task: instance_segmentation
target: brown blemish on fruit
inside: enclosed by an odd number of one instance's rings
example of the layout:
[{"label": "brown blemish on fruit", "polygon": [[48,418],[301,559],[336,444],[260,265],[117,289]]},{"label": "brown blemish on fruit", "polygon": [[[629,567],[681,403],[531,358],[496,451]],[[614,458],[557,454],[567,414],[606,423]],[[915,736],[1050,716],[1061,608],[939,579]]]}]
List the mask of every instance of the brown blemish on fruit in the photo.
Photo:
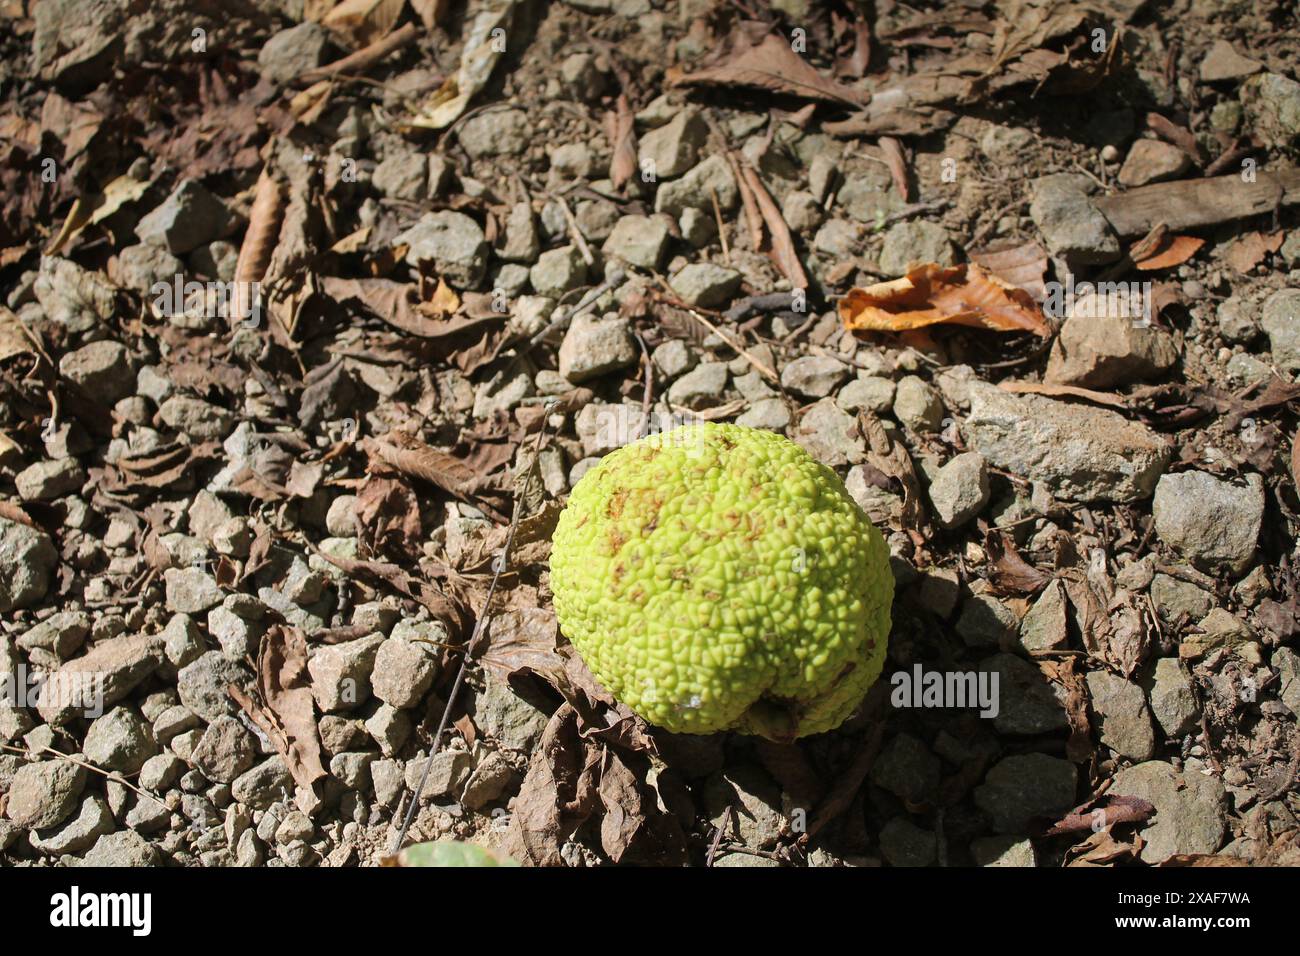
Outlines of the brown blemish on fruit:
[{"label": "brown blemish on fruit", "polygon": [[625,506],[629,492],[626,490],[619,490],[612,495],[606,506],[606,516],[612,520],[617,520],[621,515]]}]

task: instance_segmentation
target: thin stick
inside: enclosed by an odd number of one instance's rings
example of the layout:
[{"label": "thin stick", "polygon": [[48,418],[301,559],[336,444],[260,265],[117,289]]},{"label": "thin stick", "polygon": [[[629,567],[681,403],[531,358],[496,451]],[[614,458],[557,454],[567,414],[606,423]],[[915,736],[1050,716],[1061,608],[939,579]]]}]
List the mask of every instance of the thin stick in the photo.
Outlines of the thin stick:
[{"label": "thin stick", "polygon": [[549,416],[544,416],[534,444],[533,461],[526,476],[524,489],[517,496],[505,543],[499,559],[496,563],[488,594],[469,641],[464,645],[461,662],[452,686],[418,784],[414,791],[401,827],[393,842],[390,855],[396,855],[400,850],[412,823],[434,759],[438,752],[444,734],[450,722],[450,716],[455,705],[468,668],[470,648],[475,645],[490,619],[490,608],[501,576],[505,570],[523,508],[537,471],[541,444],[546,434]]},{"label": "thin stick", "polygon": [[301,85],[306,86],[350,72],[363,72],[389,54],[414,40],[420,31],[414,24],[409,23],[368,46],[343,57],[327,65],[304,72],[295,82]]},{"label": "thin stick", "polygon": [[570,236],[589,268],[595,264],[595,258],[589,245],[578,224],[575,216],[571,210],[567,201],[563,196],[553,196],[560,206],[569,227]]},{"label": "thin stick", "polygon": [[710,194],[722,250],[724,255],[724,261],[730,266],[731,260],[730,249],[727,234],[720,209],[720,203],[715,189],[710,185]]}]

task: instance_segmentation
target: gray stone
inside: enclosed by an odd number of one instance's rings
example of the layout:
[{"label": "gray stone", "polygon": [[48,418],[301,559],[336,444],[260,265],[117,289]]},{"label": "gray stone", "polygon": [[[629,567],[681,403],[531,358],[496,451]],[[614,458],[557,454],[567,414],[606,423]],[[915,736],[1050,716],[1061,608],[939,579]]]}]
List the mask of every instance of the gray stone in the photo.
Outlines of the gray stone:
[{"label": "gray stone", "polygon": [[880,271],[889,276],[904,276],[910,268],[929,263],[936,263],[942,266],[951,266],[954,261],[953,247],[944,228],[936,223],[921,220],[910,220],[894,224],[886,233],[879,259]]},{"label": "gray stone", "polygon": [[329,31],[319,23],[309,20],[273,34],[258,53],[258,65],[264,77],[277,84],[289,84],[308,71],[325,64],[329,60],[331,43]]},{"label": "gray stone", "polygon": [[892,409],[895,393],[895,383],[887,378],[872,376],[860,376],[850,381],[843,386],[836,397],[837,404],[846,411],[853,413],[863,409],[880,415]]},{"label": "gray stone", "polygon": [[506,681],[489,671],[485,675],[485,686],[482,692],[475,695],[471,711],[476,726],[502,748],[530,753],[539,740],[548,722],[548,715],[514,693]]},{"label": "gray stone", "polygon": [[205,401],[187,395],[175,394],[165,400],[159,408],[158,417],[167,426],[192,438],[202,440],[220,440],[226,438],[236,425],[237,419],[230,411]]},{"label": "gray stone", "polygon": [[421,261],[432,261],[434,273],[459,289],[474,289],[487,272],[488,248],[482,228],[469,216],[449,209],[426,214],[410,228],[396,237],[394,243],[407,245],[406,262],[417,269]]},{"label": "gray stone", "polygon": [[1300,716],[1300,655],[1290,648],[1282,647],[1273,651],[1271,663],[1279,672],[1278,696],[1282,702],[1293,714]]},{"label": "gray stone", "polygon": [[417,626],[404,626],[405,622],[394,629],[393,634],[381,643],[376,653],[371,678],[372,690],[376,697],[396,708],[414,707],[421,700],[432,684],[438,670],[436,651],[430,644],[417,642],[410,639],[416,637],[437,640],[446,640],[445,629],[424,630]]},{"label": "gray stone", "polygon": [[1210,593],[1191,583],[1163,573],[1155,573],[1150,586],[1150,597],[1157,611],[1165,621],[1174,622],[1182,615],[1190,620],[1200,620],[1214,607],[1214,598]]},{"label": "gray stone", "polygon": [[1172,452],[1167,441],[1148,429],[1112,411],[1035,396],[1019,396],[980,381],[970,383],[971,409],[963,428],[968,443],[995,467],[1043,484],[1057,497],[1081,501],[1135,501],[1151,494]]},{"label": "gray stone", "polygon": [[602,246],[602,250],[606,257],[620,258],[633,265],[650,270],[658,269],[668,246],[670,236],[668,226],[662,216],[649,217],[632,215],[620,218]]},{"label": "gray stone", "polygon": [[895,817],[888,821],[880,831],[879,838],[882,855],[891,866],[908,867],[920,867],[932,865],[936,861],[937,839],[935,832],[920,828],[905,817]]},{"label": "gray stone", "polygon": [[164,571],[167,608],[174,613],[197,614],[207,611],[220,604],[224,597],[224,593],[213,577],[200,567],[185,567],[183,568],[169,568]]},{"label": "gray stone", "polygon": [[834,467],[862,462],[866,456],[865,443],[859,432],[856,419],[840,409],[831,398],[826,398],[815,403],[806,410],[798,422],[791,437],[822,463]]},{"label": "gray stone", "polygon": [[486,111],[470,117],[460,125],[457,136],[461,144],[472,158],[478,158],[505,155],[516,155],[524,151],[536,135],[525,111],[514,109]]},{"label": "gray stone", "polygon": [[738,289],[742,280],[742,274],[734,269],[708,262],[689,263],[668,280],[674,292],[689,304],[706,308],[719,306],[729,301]]},{"label": "gray stone", "polygon": [[734,208],[738,198],[738,189],[735,178],[725,157],[717,154],[701,162],[679,179],[660,184],[655,197],[655,211],[679,216],[688,208],[711,210],[715,193],[720,208],[725,214]]},{"label": "gray stone", "polygon": [[1072,176],[1048,176],[1034,182],[1030,215],[1043,237],[1049,253],[1079,265],[1105,264],[1118,258],[1120,254],[1119,242],[1108,221],[1094,205]]},{"label": "gray stone", "polygon": [[382,704],[365,723],[366,730],[379,746],[382,753],[389,757],[395,756],[409,737],[412,729],[410,718],[405,713],[389,704]]},{"label": "gray stone", "polygon": [[1027,652],[1064,649],[1068,644],[1067,613],[1067,601],[1064,588],[1060,581],[1050,581],[1020,623],[1019,632],[1019,646]]},{"label": "gray stone", "polygon": [[1192,731],[1199,723],[1199,711],[1190,680],[1177,658],[1161,658],[1155,664],[1150,692],[1150,704],[1151,710],[1158,723],[1168,737],[1177,739]]},{"label": "gray stone", "polygon": [[133,830],[129,829],[103,835],[84,856],[79,865],[89,867],[148,867],[157,865],[159,861],[159,854],[156,848]]},{"label": "gray stone", "polygon": [[6,613],[33,605],[44,597],[48,589],[51,575],[58,563],[58,554],[51,540],[44,532],[22,523],[0,517],[0,613]]},{"label": "gray stone", "polygon": [[892,408],[896,419],[914,432],[933,432],[940,428],[944,413],[942,400],[938,392],[930,385],[918,376],[909,375],[902,378],[897,384]]},{"label": "gray stone", "polygon": [[[137,635],[102,640],[86,654],[64,664],[47,679],[37,704],[41,718],[53,725],[61,725],[78,715],[92,711],[97,704],[107,709],[122,700],[165,661],[162,642],[157,636]],[[78,690],[87,690],[90,694],[80,694]]]},{"label": "gray stone", "polygon": [[516,777],[515,773],[509,762],[500,752],[490,751],[477,765],[467,779],[461,797],[461,802],[467,809],[476,810],[498,799]]},{"label": "gray stone", "polygon": [[1155,751],[1155,736],[1145,694],[1138,685],[1115,675],[1102,671],[1093,671],[1085,675],[1093,710],[1100,721],[1100,741],[1117,754],[1134,761],[1151,759]]},{"label": "gray stone", "polygon": [[86,783],[87,773],[84,768],[68,761],[55,759],[24,764],[18,768],[8,789],[6,807],[6,815],[15,825],[33,830],[42,830],[56,826],[71,816],[78,806],[78,800]]},{"label": "gray stone", "polygon": [[620,318],[598,319],[589,313],[575,316],[559,350],[559,372],[569,383],[578,384],[633,364],[638,360],[639,352],[628,321]]},{"label": "gray stone", "polygon": [[210,780],[221,783],[231,783],[252,766],[256,758],[256,740],[235,717],[221,716],[209,724],[198,744],[191,753],[190,762]]},{"label": "gray stone", "polygon": [[935,474],[928,489],[929,497],[938,521],[945,528],[957,527],[975,518],[988,503],[990,497],[987,464],[983,457],[975,452],[968,452],[956,456],[940,468]]},{"label": "gray stone", "polygon": [[274,756],[248,769],[231,783],[231,796],[240,804],[254,810],[264,810],[289,796],[294,790],[293,780],[280,756]]},{"label": "gray stone", "polygon": [[308,661],[308,668],[312,678],[312,689],[319,707],[323,712],[336,712],[349,710],[369,699],[372,691],[370,678],[378,651],[386,639],[381,632],[370,636],[333,645],[325,645],[314,650]]},{"label": "gray stone", "polygon": [[133,774],[140,770],[146,760],[158,753],[158,746],[149,724],[132,708],[121,705],[93,721],[87,731],[82,750],[87,760],[105,770]]},{"label": "gray stone", "polygon": [[160,635],[164,643],[164,650],[168,661],[178,669],[185,667],[204,653],[206,646],[193,618],[186,614],[175,614],[170,619]]},{"label": "gray stone", "polygon": [[1244,573],[1253,558],[1262,523],[1265,501],[1262,478],[1256,473],[1247,473],[1242,480],[1222,480],[1204,472],[1189,471],[1162,476],[1157,484],[1153,504],[1153,517],[1156,532],[1161,541],[1175,548],[1202,567],[1212,568],[1226,566],[1237,574]]},{"label": "gray stone", "polygon": [[207,621],[209,635],[217,640],[224,654],[233,660],[242,660],[246,657],[256,659],[260,641],[265,630],[264,626],[257,622],[247,620],[225,606],[214,607],[208,614]]},{"label": "gray stone", "polygon": [[89,632],[91,623],[89,615],[82,611],[66,611],[57,613],[39,623],[17,637],[16,642],[18,647],[28,650],[39,648],[50,652],[60,659],[66,658],[80,648]]},{"label": "gray stone", "polygon": [[106,406],[110,406],[135,392],[130,356],[125,347],[116,341],[106,339],[93,342],[78,349],[64,354],[59,363],[60,373],[81,388],[89,398]]},{"label": "gray stone", "polygon": [[14,478],[14,484],[21,499],[25,501],[51,501],[59,497],[79,491],[87,478],[86,472],[75,458],[63,458],[55,460],[44,460],[38,461],[19,472]]},{"label": "gray stone", "polygon": [[29,842],[37,851],[50,856],[60,856],[83,852],[94,844],[100,836],[115,831],[116,825],[108,807],[102,798],[92,794],[84,799],[77,814],[56,830],[42,834],[34,832],[29,835]]},{"label": "gray stone", "polygon": [[1002,652],[980,663],[979,670],[998,674],[999,713],[993,720],[995,729],[1001,733],[1027,736],[1053,732],[1068,728],[1064,689],[1047,681],[1038,667],[1014,655]]},{"label": "gray stone", "polygon": [[1287,371],[1300,371],[1300,289],[1282,289],[1271,294],[1264,302],[1261,310],[1260,325],[1268,336],[1274,364]]},{"label": "gray stone", "polygon": [[136,227],[136,235],[144,242],[165,248],[174,255],[184,255],[225,235],[233,225],[233,218],[223,202],[195,180],[187,179],[180,182],[164,202],[141,219]]},{"label": "gray stone", "polygon": [[647,170],[660,178],[672,178],[683,174],[694,166],[700,149],[704,144],[708,134],[708,128],[702,116],[696,110],[684,109],[677,113],[671,121],[644,134],[639,141],[639,157],[642,170]]},{"label": "gray stone", "polygon": [[829,356],[811,355],[798,358],[786,364],[781,373],[781,382],[783,387],[803,397],[814,400],[829,396],[848,375],[848,369],[845,364]]},{"label": "gray stone", "polygon": [[791,421],[790,410],[781,398],[763,398],[756,401],[743,413],[736,418],[736,424],[747,427],[764,429],[779,432],[784,431]]},{"label": "gray stone", "polygon": [[583,284],[587,278],[587,265],[578,248],[572,244],[543,252],[529,271],[529,278],[535,292],[541,295],[559,299],[567,292]]},{"label": "gray stone", "polygon": [[1180,147],[1155,139],[1138,139],[1132,146],[1117,176],[1118,183],[1129,188],[1177,178],[1191,167],[1191,159]]},{"label": "gray stone", "polygon": [[344,752],[333,755],[329,764],[329,773],[340,781],[347,789],[361,791],[368,789],[370,784],[370,766],[376,758],[376,754],[369,752]]},{"label": "gray stone", "polygon": [[971,855],[976,865],[988,867],[1033,867],[1037,865],[1033,846],[1030,840],[1004,836],[978,838],[972,842],[970,849]]},{"label": "gray stone", "polygon": [[1226,342],[1247,344],[1254,340],[1260,331],[1259,319],[1255,314],[1255,306],[1242,295],[1231,295],[1218,305],[1216,313],[1220,334]]},{"label": "gray stone", "polygon": [[142,765],[137,782],[144,789],[160,792],[170,789],[180,777],[185,768],[184,762],[173,754],[164,752],[151,757]]},{"label": "gray stone", "polygon": [[899,733],[893,737],[880,754],[871,772],[871,780],[880,787],[913,804],[935,802],[941,778],[941,765],[939,759],[931,753],[922,741],[908,733]]},{"label": "gray stone", "polygon": [[1109,792],[1113,796],[1131,796],[1146,800],[1155,806],[1156,814],[1139,830],[1145,841],[1140,854],[1142,861],[1150,865],[1157,865],[1178,854],[1210,854],[1217,850],[1224,837],[1224,786],[1218,778],[1194,772],[1179,773],[1168,762],[1148,761],[1123,770],[1116,774]]},{"label": "gray stone", "polygon": [[709,817],[714,823],[737,835],[741,843],[750,848],[762,849],[774,846],[779,839],[784,822],[781,813],[781,791],[761,769],[752,766],[741,765],[715,775],[706,782],[704,789],[704,800]]},{"label": "gray stone", "polygon": [[225,657],[220,651],[213,650],[205,653],[178,672],[177,687],[181,701],[186,707],[205,721],[211,722],[226,714],[233,714],[237,708],[227,692],[228,685],[247,686],[252,676],[246,667]]},{"label": "gray stone", "polygon": [[1170,333],[1142,324],[1142,317],[1128,297],[1102,296],[1092,293],[1081,297],[1065,322],[1052,349],[1044,380],[1051,383],[1072,384],[1097,389],[1108,389],[1118,385],[1155,378],[1172,368],[1178,359],[1178,352]]},{"label": "gray stone", "polygon": [[676,406],[695,408],[716,403],[725,390],[729,375],[728,364],[719,362],[702,362],[691,371],[680,377],[670,386],[667,393],[669,402]]},{"label": "gray stone", "polygon": [[528,264],[535,262],[540,252],[540,240],[537,229],[536,220],[530,205],[524,201],[513,205],[505,223],[504,241],[497,251],[498,257],[508,262]]},{"label": "gray stone", "polygon": [[987,594],[974,594],[964,602],[955,629],[968,646],[975,647],[996,647],[1009,646],[1017,632],[1019,623],[1014,612],[997,598]]},{"label": "gray stone", "polygon": [[1038,753],[1005,757],[990,769],[984,782],[974,790],[974,802],[990,819],[995,830],[1001,833],[1024,833],[1037,820],[1053,822],[1076,804],[1077,769],[1068,761]]},{"label": "gray stone", "polygon": [[1242,86],[1240,97],[1251,129],[1266,145],[1281,149],[1292,147],[1300,137],[1300,84],[1289,77],[1276,73],[1263,73],[1249,78]]},{"label": "gray stone", "polygon": [[663,378],[670,381],[691,370],[698,364],[698,357],[694,350],[679,338],[672,338],[657,346],[652,353],[653,363]]}]

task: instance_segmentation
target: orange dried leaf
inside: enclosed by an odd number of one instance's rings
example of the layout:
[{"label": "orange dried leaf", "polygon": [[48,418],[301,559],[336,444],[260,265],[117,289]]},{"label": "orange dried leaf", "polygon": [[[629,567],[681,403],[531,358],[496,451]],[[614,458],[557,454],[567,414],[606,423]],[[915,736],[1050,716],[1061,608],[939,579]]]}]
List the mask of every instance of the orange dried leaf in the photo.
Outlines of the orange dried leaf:
[{"label": "orange dried leaf", "polygon": [[1203,239],[1186,235],[1167,235],[1150,253],[1134,260],[1135,267],[1141,271],[1153,271],[1177,266],[1189,260],[1205,244]]},{"label": "orange dried leaf", "polygon": [[986,272],[974,263],[947,268],[931,263],[912,270],[903,278],[851,290],[841,301],[839,307],[841,319],[848,330],[900,332],[948,323],[1006,332],[1030,332],[1045,337],[1051,334],[1051,328],[1028,292]]}]

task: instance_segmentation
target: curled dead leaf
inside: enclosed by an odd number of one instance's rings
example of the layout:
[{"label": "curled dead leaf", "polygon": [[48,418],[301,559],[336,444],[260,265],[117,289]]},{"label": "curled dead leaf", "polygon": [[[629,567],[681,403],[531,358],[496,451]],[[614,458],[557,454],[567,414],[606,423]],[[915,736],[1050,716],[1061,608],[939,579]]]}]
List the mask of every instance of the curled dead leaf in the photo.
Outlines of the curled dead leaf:
[{"label": "curled dead leaf", "polygon": [[928,263],[912,270],[905,277],[850,290],[839,303],[841,320],[848,330],[900,332],[918,329],[938,324],[957,324],[1006,332],[1031,332],[1042,337],[1050,336],[1052,329],[1028,292],[989,273],[975,263],[948,267]]}]

